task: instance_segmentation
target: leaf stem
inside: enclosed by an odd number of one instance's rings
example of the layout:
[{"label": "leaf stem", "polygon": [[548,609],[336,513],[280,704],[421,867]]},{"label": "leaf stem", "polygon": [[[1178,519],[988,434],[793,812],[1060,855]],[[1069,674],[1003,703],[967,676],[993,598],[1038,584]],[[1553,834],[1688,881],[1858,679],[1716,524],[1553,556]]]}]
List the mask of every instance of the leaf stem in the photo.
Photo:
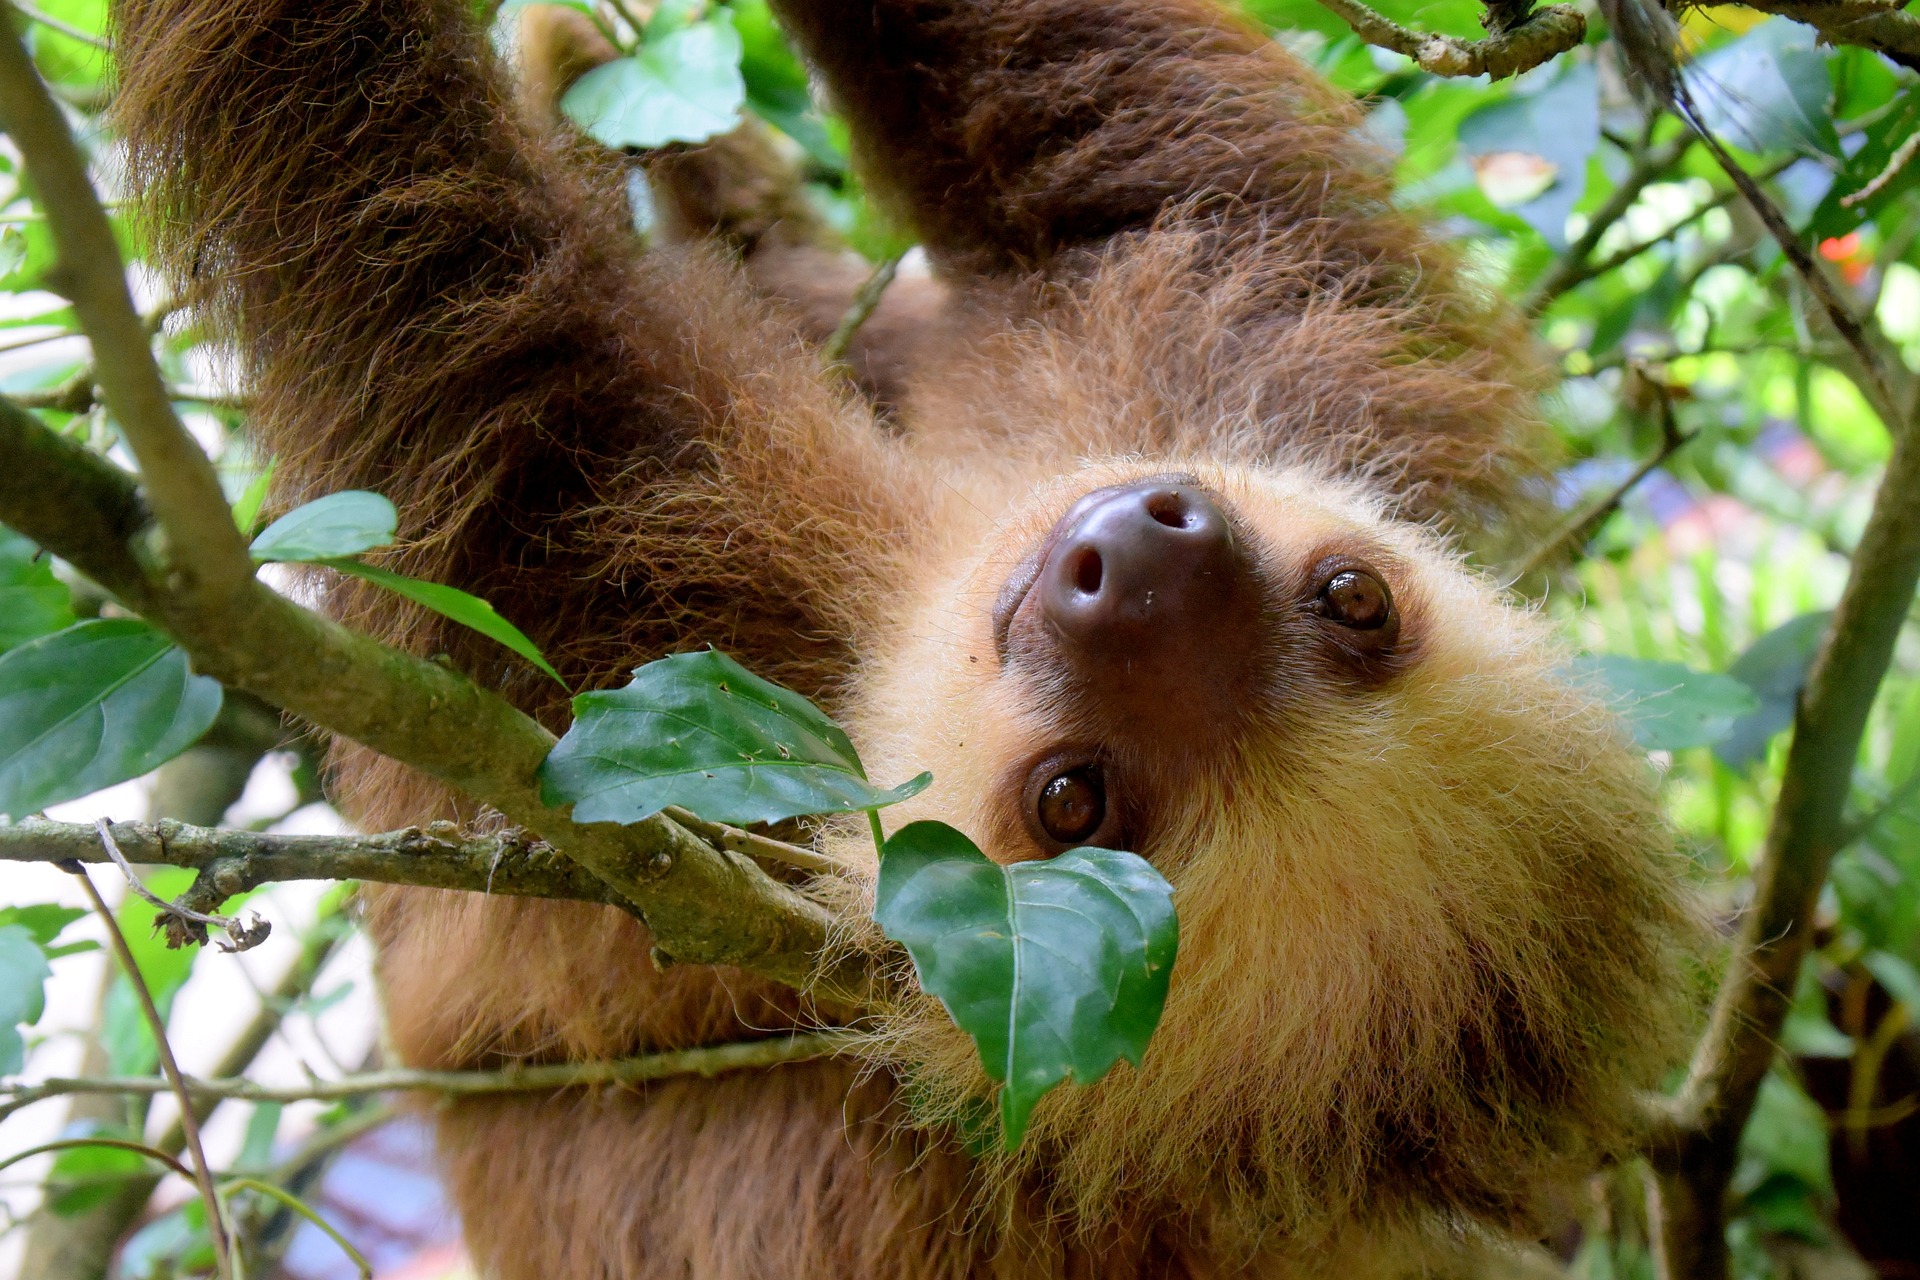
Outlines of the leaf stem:
[{"label": "leaf stem", "polygon": [[883,855],[886,838],[877,809],[869,809],[865,811],[868,817],[872,836],[875,844],[877,858]]}]

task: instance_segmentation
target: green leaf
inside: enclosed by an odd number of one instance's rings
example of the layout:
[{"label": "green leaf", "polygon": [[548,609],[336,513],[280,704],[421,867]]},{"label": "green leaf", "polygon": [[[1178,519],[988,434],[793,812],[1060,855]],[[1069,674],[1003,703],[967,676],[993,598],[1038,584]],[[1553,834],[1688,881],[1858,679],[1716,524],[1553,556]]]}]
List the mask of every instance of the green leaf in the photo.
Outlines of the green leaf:
[{"label": "green leaf", "polygon": [[411,578],[350,560],[320,561],[340,572],[362,578],[424,606],[491,639],[518,654],[565,687],[565,683],[534,643],[519,629],[496,612],[489,602],[452,587]]},{"label": "green leaf", "polygon": [[1840,156],[1840,145],[1828,106],[1831,87],[1825,64],[1827,55],[1815,49],[1812,29],[1782,18],[1773,18],[1752,28],[1741,37],[1699,58],[1686,75],[1705,124],[1728,142],[1756,152],[1793,150],[1812,155]]},{"label": "green leaf", "polygon": [[1566,220],[1586,188],[1588,159],[1600,143],[1600,122],[1597,71],[1591,63],[1569,64],[1547,87],[1528,94],[1516,94],[1478,109],[1462,121],[1458,133],[1460,149],[1465,155],[1482,159],[1506,155],[1532,156],[1543,163],[1547,186],[1518,203],[1513,210],[1557,249],[1566,248]]},{"label": "green leaf", "polygon": [[1810,664],[1826,632],[1831,611],[1819,611],[1798,616],[1763,635],[1730,665],[1726,674],[1744,683],[1755,695],[1759,704],[1754,711],[1737,719],[1713,748],[1715,755],[1730,768],[1741,769],[1762,756],[1773,736],[1793,723],[1798,696]]},{"label": "green leaf", "polygon": [[727,11],[721,8],[708,19],[650,40],[634,55],[609,62],[588,72],[565,93],[562,110],[597,140],[610,147],[654,148],[673,142],[701,142],[730,129],[737,123],[746,93],[740,67],[743,45]]},{"label": "green leaf", "polygon": [[0,525],[0,653],[73,624],[69,589],[54,576],[50,561],[33,542]]},{"label": "green leaf", "polygon": [[260,512],[268,494],[277,465],[277,458],[270,458],[264,467],[253,473],[231,504],[231,509],[236,526],[244,536],[251,534],[258,521]]},{"label": "green leaf", "polygon": [[233,1168],[243,1170],[261,1170],[269,1168],[284,1106],[277,1102],[264,1102],[255,1105],[248,1120],[240,1151],[234,1161]]},{"label": "green leaf", "polygon": [[738,824],[775,822],[798,816],[875,809],[909,798],[931,782],[928,773],[886,791],[871,785],[847,735],[804,697],[757,677],[717,650],[666,657],[634,670],[632,682],[620,689],[582,693],[573,700],[575,721],[541,767],[543,794],[548,804],[573,803],[575,821],[633,823],[675,804],[710,820]]},{"label": "green leaf", "polygon": [[[129,1179],[149,1175],[153,1167],[147,1158],[136,1152],[108,1146],[81,1146],[59,1152],[45,1180],[48,1192],[47,1207],[58,1216],[73,1217],[109,1200]],[[144,1135],[98,1121],[84,1120],[68,1126],[62,1133],[63,1138],[96,1137],[141,1142]]]},{"label": "green leaf", "polygon": [[1574,660],[1573,674],[1596,680],[1614,704],[1639,746],[1649,750],[1675,750],[1715,743],[1725,736],[1737,720],[1758,710],[1759,700],[1745,684],[1729,676],[1695,671],[1680,663],[1651,661],[1616,655],[1601,655]]},{"label": "green leaf", "polygon": [[915,822],[886,841],[880,867],[875,918],[888,937],[906,946],[924,988],[938,998],[979,1049],[987,1073],[1002,1084],[1001,1117],[1006,1146],[1018,1148],[1036,1100],[1065,1078],[1092,1084],[1122,1058],[1138,1066],[1161,1016],[1177,951],[1178,927],[1168,882],[1146,861],[1131,853],[1079,847],[1052,859],[1002,866],[989,860],[965,835],[940,822]]},{"label": "green leaf", "polygon": [[0,812],[16,818],[139,776],[186,750],[208,729],[220,709],[223,694],[217,682],[190,672],[186,655],[155,629],[133,618],[85,621],[0,655]]},{"label": "green leaf", "polygon": [[23,924],[0,925],[0,1076],[19,1073],[24,1064],[24,1042],[18,1027],[36,1022],[44,1011],[44,984],[50,973],[48,962],[32,933]]},{"label": "green leaf", "polygon": [[393,504],[381,494],[357,490],[334,493],[298,507],[273,522],[253,542],[249,551],[255,562],[294,562],[317,563],[348,557],[393,543],[399,518]]},{"label": "green leaf", "polygon": [[0,927],[17,926],[26,928],[41,948],[51,947],[67,926],[88,914],[85,908],[66,907],[50,903],[0,907]]}]

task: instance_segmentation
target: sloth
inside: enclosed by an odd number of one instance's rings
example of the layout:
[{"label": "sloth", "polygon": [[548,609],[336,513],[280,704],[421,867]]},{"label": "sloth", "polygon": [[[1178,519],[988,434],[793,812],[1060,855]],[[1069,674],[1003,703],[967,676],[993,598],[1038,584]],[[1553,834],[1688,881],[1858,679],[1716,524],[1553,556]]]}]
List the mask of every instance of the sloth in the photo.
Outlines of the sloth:
[{"label": "sloth", "polygon": [[[1173,883],[1182,943],[1162,1023],[1141,1064],[1045,1096],[1017,1153],[970,1143],[966,1121],[992,1092],[970,1045],[932,999],[908,992],[871,1016],[860,1055],[622,1089],[464,1100],[435,1113],[444,1169],[480,1273],[505,1280],[675,1277],[1384,1275],[1481,1269],[1499,1244],[1538,1233],[1557,1187],[1633,1147],[1638,1100],[1673,1063],[1692,1014],[1688,963],[1700,934],[1648,769],[1594,693],[1569,680],[1552,631],[1476,564],[1529,524],[1549,454],[1533,402],[1542,380],[1513,315],[1393,203],[1389,175],[1348,105],[1270,39],[1206,0],[775,0],[774,10],[849,128],[864,179],[924,248],[938,289],[877,403],[820,358],[818,318],[753,268],[758,248],[698,234],[638,242],[618,167],[578,138],[530,119],[464,0],[118,0],[116,109],[159,262],[239,351],[284,504],[351,487],[387,493],[403,514],[394,568],[480,593],[534,636],[574,687],[607,687],[644,660],[711,644],[840,716],[878,780],[931,770],[937,781],[888,820],[943,819],[1005,863],[1090,845],[1136,851]],[[801,994],[742,971],[653,963],[644,923],[600,905],[394,888],[365,893],[392,1047],[409,1063],[444,1068],[609,1057],[788,1033],[822,1018]],[[568,709],[552,683],[476,636],[349,580],[312,583],[331,613],[392,643],[453,662],[559,731]],[[439,785],[346,744],[332,762],[337,803],[368,828],[487,816]],[[872,849],[830,825],[815,836],[847,869],[805,886],[843,914],[848,946],[871,946]]]}]

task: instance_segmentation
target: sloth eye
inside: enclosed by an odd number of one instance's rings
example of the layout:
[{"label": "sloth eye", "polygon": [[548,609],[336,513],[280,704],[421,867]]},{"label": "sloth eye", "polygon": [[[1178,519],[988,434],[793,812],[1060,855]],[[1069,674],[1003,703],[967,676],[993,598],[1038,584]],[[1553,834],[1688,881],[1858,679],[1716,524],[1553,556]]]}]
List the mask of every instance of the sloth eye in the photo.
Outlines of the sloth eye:
[{"label": "sloth eye", "polygon": [[1343,626],[1360,631],[1379,630],[1391,620],[1393,609],[1392,597],[1383,581],[1371,572],[1359,569],[1343,569],[1328,579],[1321,589],[1316,604],[1321,615]]},{"label": "sloth eye", "polygon": [[1106,820],[1107,806],[1104,782],[1097,766],[1084,765],[1054,775],[1042,783],[1034,799],[1034,820],[1048,839],[1063,845],[1075,845],[1091,838]]}]

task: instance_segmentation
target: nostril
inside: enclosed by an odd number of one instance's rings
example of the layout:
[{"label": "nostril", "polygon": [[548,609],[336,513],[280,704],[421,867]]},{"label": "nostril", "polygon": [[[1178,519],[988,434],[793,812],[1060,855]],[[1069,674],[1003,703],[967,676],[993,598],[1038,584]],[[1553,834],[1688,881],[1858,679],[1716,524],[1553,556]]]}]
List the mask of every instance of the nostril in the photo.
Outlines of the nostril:
[{"label": "nostril", "polygon": [[1174,491],[1162,491],[1151,496],[1145,508],[1152,519],[1163,526],[1178,529],[1188,528],[1191,524],[1191,512],[1182,495]]},{"label": "nostril", "polygon": [[1072,579],[1078,591],[1090,596],[1098,593],[1104,577],[1104,564],[1099,551],[1092,547],[1085,547],[1078,552],[1072,567]]}]

